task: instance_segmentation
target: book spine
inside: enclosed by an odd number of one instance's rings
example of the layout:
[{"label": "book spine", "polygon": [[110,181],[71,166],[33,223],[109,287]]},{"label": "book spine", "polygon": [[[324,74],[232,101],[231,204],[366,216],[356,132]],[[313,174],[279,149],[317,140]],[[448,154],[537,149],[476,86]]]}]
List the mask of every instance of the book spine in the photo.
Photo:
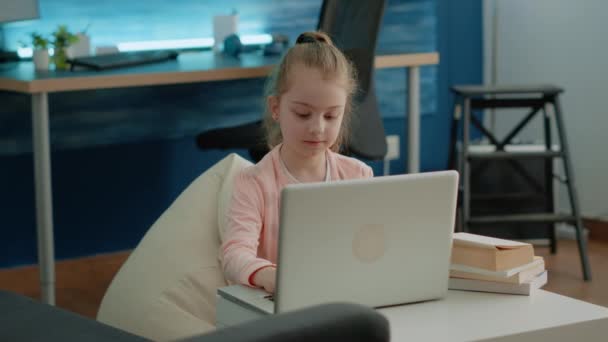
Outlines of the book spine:
[{"label": "book spine", "polygon": [[450,272],[450,277],[466,279],[470,279],[486,281],[500,282],[505,283],[520,284],[524,281],[522,281],[521,273],[516,274],[512,276],[508,277],[495,276],[479,274],[468,272],[452,270]]},{"label": "book spine", "polygon": [[455,245],[452,249],[451,262],[453,264],[465,265],[477,268],[485,269],[491,271],[496,271],[496,255],[495,251],[488,249],[464,247]]}]

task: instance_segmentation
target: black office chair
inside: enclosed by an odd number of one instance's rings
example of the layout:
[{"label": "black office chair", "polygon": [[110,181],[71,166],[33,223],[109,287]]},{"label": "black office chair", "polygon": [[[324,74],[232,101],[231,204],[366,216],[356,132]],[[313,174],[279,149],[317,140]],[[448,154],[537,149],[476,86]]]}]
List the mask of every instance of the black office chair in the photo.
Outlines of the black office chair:
[{"label": "black office chair", "polygon": [[[317,29],[328,34],[336,44],[353,63],[358,76],[359,90],[354,99],[355,104],[351,126],[351,134],[348,145],[344,147],[342,153],[373,160],[383,159],[387,151],[387,147],[384,128],[374,90],[374,62],[377,38],[385,6],[386,0],[324,0],[322,5]],[[232,127],[214,129],[200,133],[196,139],[198,147],[202,149],[223,149],[246,148],[255,161],[259,161],[268,151],[262,127],[262,120]]]}]

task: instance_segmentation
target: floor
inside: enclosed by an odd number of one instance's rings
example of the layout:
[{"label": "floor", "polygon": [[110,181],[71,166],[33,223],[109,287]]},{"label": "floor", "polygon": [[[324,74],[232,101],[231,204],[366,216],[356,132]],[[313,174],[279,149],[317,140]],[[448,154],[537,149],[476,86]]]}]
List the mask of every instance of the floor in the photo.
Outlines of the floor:
[{"label": "floor", "polygon": [[[95,317],[104,294],[112,279],[128,256],[130,252],[120,252],[64,261],[56,262],[56,302],[58,306],[91,318]],[[36,299],[40,299],[38,266],[27,266],[16,268],[0,270],[0,289],[16,292]]]},{"label": "floor", "polygon": [[[549,282],[543,289],[608,307],[608,240],[589,241],[590,261],[594,278],[592,282],[583,282],[576,243],[570,240],[561,240],[558,245],[558,254],[550,255],[548,248],[542,247],[535,247],[536,254],[545,257],[546,264],[549,271]],[[91,318],[95,317],[104,293],[114,276],[128,256],[129,252],[116,253],[58,262],[56,266],[57,291],[56,293],[58,306]],[[34,266],[16,268],[0,270],[0,289],[7,290],[23,294],[30,297],[39,298],[38,269]]]},{"label": "floor", "polygon": [[593,278],[591,282],[584,282],[582,279],[582,273],[577,245],[575,241],[571,240],[561,241],[558,245],[558,250],[555,255],[551,255],[548,248],[536,248],[536,254],[545,257],[549,278],[548,283],[543,289],[592,303],[603,306],[608,307],[608,240],[590,241],[589,246],[589,256]]}]

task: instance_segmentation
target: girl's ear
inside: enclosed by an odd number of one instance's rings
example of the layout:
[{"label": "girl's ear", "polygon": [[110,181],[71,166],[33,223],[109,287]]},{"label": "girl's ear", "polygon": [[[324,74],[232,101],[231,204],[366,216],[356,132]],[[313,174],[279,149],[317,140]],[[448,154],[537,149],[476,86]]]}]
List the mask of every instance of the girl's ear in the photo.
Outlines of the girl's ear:
[{"label": "girl's ear", "polygon": [[279,101],[277,96],[272,95],[267,97],[267,105],[274,120],[277,121],[279,120]]}]

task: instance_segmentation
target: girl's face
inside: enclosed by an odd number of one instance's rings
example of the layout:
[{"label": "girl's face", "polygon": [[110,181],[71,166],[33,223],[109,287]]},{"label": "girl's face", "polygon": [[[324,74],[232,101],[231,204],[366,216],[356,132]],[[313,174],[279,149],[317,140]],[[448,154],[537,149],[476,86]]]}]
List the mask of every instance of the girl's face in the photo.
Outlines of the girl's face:
[{"label": "girl's face", "polygon": [[311,157],[323,153],[335,143],[341,128],[347,97],[346,89],[337,80],[325,79],[319,70],[307,67],[301,64],[297,64],[291,69],[288,78],[290,83],[288,91],[283,94],[278,98],[274,95],[268,98],[270,110],[274,119],[279,123],[283,139],[283,146],[301,157]]}]

